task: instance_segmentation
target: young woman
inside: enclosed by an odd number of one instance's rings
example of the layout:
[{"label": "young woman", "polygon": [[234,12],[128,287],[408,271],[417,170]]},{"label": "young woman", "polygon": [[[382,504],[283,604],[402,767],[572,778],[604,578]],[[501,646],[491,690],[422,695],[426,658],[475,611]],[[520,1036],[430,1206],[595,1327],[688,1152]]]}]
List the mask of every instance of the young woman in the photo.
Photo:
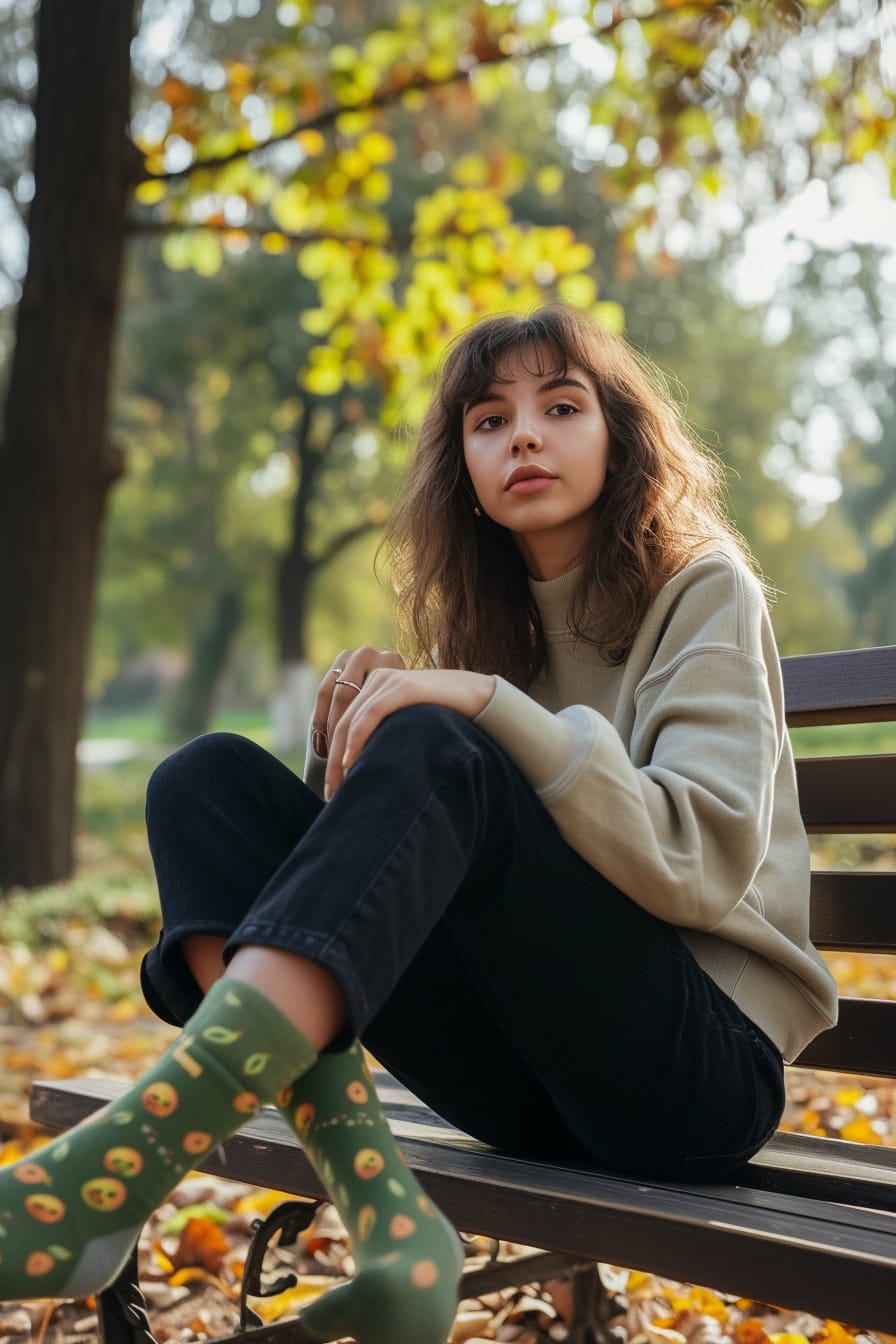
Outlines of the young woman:
[{"label": "young woman", "polygon": [[147,817],[163,912],[163,934],[143,965],[144,993],[158,1014],[186,1028],[160,1065],[103,1114],[2,1175],[0,1290],[8,1296],[85,1294],[114,1278],[148,1213],[190,1165],[264,1103],[276,1104],[304,1142],[352,1236],[357,1276],[308,1307],[302,1320],[322,1340],[349,1334],[362,1344],[444,1344],[454,1310],[460,1259],[457,1238],[400,1160],[366,1072],[357,1039],[437,1112],[469,1133],[517,1154],[672,1179],[718,1179],[742,1165],[773,1133],[783,1106],[782,1064],[835,1019],[835,986],[808,938],[808,862],[783,711],[780,669],[761,587],[720,505],[719,468],[692,439],[660,378],[625,344],[571,310],[483,320],[453,344],[442,369],[390,538],[414,660],[365,648],[339,654],[317,693],[305,784],[252,742],[219,733],[198,739],[165,761],[150,782]]}]

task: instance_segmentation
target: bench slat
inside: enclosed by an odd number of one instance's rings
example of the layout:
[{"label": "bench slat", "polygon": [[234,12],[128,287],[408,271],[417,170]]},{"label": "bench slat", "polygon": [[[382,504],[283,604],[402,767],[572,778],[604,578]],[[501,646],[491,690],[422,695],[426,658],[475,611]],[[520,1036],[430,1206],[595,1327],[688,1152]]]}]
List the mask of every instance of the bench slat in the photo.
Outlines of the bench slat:
[{"label": "bench slat", "polygon": [[[678,1280],[693,1281],[697,1264],[700,1279],[722,1290],[809,1310],[825,1317],[848,1321],[859,1315],[864,1327],[892,1332],[896,1326],[896,1220],[885,1214],[744,1186],[653,1185],[595,1172],[521,1161],[498,1154],[435,1123],[431,1128],[395,1117],[392,1124],[406,1158],[427,1189],[458,1227],[515,1242],[525,1231],[526,1243],[651,1271]],[[203,1164],[204,1170],[309,1197],[320,1197],[322,1189],[294,1136],[274,1111],[256,1117]],[[93,1079],[77,1083],[35,1084],[33,1114],[65,1126],[77,1122],[122,1085]]]},{"label": "bench slat", "polygon": [[751,1161],[738,1181],[756,1188],[817,1199],[835,1199],[841,1203],[872,1208],[896,1213],[896,1149],[809,1135],[779,1131]]},{"label": "bench slat", "polygon": [[876,833],[896,830],[896,753],[872,756],[851,756],[831,758],[800,758],[796,764],[801,812],[807,831],[825,833]]},{"label": "bench slat", "polygon": [[812,941],[820,948],[883,953],[896,953],[896,872],[859,872],[817,871],[812,874],[812,898],[810,920]]},{"label": "bench slat", "polygon": [[795,1062],[798,1066],[864,1075],[896,1077],[896,1001],[841,998],[839,1004],[839,1019],[837,1027],[824,1032],[813,1041]]},{"label": "bench slat", "polygon": [[788,722],[793,727],[828,723],[865,722],[896,719],[896,645],[874,648],[795,656],[782,659],[782,666]]}]

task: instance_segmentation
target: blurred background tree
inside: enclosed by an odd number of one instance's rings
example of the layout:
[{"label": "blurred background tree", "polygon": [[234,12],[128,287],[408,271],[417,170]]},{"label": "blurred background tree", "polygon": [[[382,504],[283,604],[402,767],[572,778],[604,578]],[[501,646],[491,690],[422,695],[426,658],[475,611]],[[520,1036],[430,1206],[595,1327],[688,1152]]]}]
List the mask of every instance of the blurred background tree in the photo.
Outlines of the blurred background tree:
[{"label": "blurred background tree", "polygon": [[[884,20],[873,0],[749,0],[735,8],[711,1],[420,4],[234,0],[144,0],[133,56],[131,135],[143,162],[127,215],[131,239],[110,427],[126,452],[127,472],[111,496],[87,687],[98,705],[133,704],[165,687],[169,741],[203,730],[220,699],[253,705],[272,693],[279,749],[296,746],[318,669],[343,644],[390,642],[388,597],[369,576],[377,532],[389,509],[436,361],[447,339],[479,314],[562,298],[625,330],[686,388],[690,418],[731,469],[731,508],[779,595],[774,620],[785,652],[893,638],[893,259],[884,222],[895,160],[893,91]],[[12,77],[4,91],[5,216],[28,207],[29,101],[34,84],[30,0],[0,5],[0,42]],[[29,853],[55,855],[40,877],[19,859],[14,833],[0,884],[62,875],[66,839],[57,803],[29,788]],[[11,315],[26,254],[21,239],[6,244],[7,306],[0,327],[14,394]],[[65,670],[76,708],[51,724],[58,751],[74,752],[83,662]],[[864,247],[849,220],[864,189]],[[3,681],[21,687],[29,668],[12,660]],[[23,781],[7,771],[1,809]],[[66,220],[75,253],[77,216]]]}]

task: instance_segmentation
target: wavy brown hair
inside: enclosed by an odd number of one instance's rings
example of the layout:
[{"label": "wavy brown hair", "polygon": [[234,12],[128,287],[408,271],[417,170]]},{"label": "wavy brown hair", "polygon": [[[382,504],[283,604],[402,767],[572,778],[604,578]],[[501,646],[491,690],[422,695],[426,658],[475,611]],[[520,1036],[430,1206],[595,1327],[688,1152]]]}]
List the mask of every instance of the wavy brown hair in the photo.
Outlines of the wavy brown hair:
[{"label": "wavy brown hair", "polygon": [[599,327],[582,312],[558,305],[542,308],[527,316],[505,315],[486,318],[458,336],[444,356],[405,485],[387,533],[401,626],[410,636],[412,661],[431,666],[435,649],[441,666],[500,674],[518,686],[527,687],[545,661],[544,637],[523,559],[511,532],[484,515],[474,516],[475,496],[464,458],[462,423],[465,406],[489,387],[502,363],[513,357],[533,376],[564,376],[568,367],[577,366],[590,374],[609,430],[611,470],[594,508],[594,531],[581,559],[581,575],[567,618],[571,630],[613,664],[625,659],[649,605],[663,584],[700,550],[715,543],[752,561],[746,544],[725,515],[725,469],[690,430],[661,372],[622,338]]}]

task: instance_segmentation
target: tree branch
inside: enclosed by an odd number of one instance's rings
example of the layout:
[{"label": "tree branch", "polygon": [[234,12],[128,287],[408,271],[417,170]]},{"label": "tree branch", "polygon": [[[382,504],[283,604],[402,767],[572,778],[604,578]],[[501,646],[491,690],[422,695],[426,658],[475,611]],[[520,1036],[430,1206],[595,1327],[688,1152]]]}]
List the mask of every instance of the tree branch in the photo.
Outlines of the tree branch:
[{"label": "tree branch", "polygon": [[197,171],[221,169],[250,155],[262,152],[277,144],[291,140],[304,131],[328,129],[341,115],[348,113],[362,113],[386,107],[397,102],[409,92],[427,92],[468,79],[475,71],[489,65],[524,58],[528,60],[541,55],[551,54],[565,49],[571,43],[549,44],[511,53],[500,52],[472,62],[468,68],[456,70],[449,75],[439,78],[425,77],[413,80],[399,88],[380,90],[365,102],[329,108],[305,122],[296,123],[291,129],[256,145],[213,158],[196,161],[182,169],[160,174],[143,173],[143,182],[171,182],[187,178]]},{"label": "tree branch", "polygon": [[330,541],[323,551],[311,560],[311,571],[315,572],[325,567],[339,554],[358,539],[381,527],[383,523],[377,523],[370,519],[364,519]]},{"label": "tree branch", "polygon": [[[253,239],[259,239],[272,234],[282,238],[292,246],[301,246],[309,242],[332,241],[347,244],[367,244],[378,247],[406,251],[416,242],[438,242],[449,237],[459,237],[470,240],[469,232],[455,228],[440,230],[437,238],[407,233],[391,233],[382,238],[369,238],[359,234],[344,234],[328,231],[289,232],[274,224],[269,225],[248,223],[243,225],[230,225],[216,221],[203,222],[153,221],[133,221],[128,224],[128,230],[132,235],[182,233],[205,230],[225,235],[245,235]],[[541,227],[549,228],[568,227],[561,224],[536,225],[530,221],[514,219],[513,226],[523,229]],[[476,232],[492,236],[496,233],[496,229],[481,229]]]},{"label": "tree branch", "polygon": [[[343,234],[317,230],[297,233],[284,230],[275,224],[263,225],[249,223],[244,225],[231,225],[217,221],[204,222],[152,221],[131,220],[128,224],[128,232],[133,235],[181,233],[206,230],[223,234],[247,235],[251,238],[260,238],[272,234],[281,237],[292,245],[299,246],[309,242],[330,241],[345,243],[373,244],[379,246],[408,248],[416,239],[412,234],[389,234],[386,238],[376,239],[366,238],[360,234]],[[438,237],[445,237],[458,230],[444,230]]]}]

